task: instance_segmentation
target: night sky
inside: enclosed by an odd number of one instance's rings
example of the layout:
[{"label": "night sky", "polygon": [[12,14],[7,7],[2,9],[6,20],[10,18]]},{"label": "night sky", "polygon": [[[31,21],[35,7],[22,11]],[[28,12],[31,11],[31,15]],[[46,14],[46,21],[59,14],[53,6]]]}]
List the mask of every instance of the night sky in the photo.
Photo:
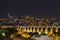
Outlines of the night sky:
[{"label": "night sky", "polygon": [[28,15],[38,17],[60,17],[60,1],[50,0],[51,1],[41,0],[43,1],[37,0],[0,0],[0,17],[1,17],[5,16],[3,17],[7,16],[8,11],[11,15],[16,16],[21,16]]}]

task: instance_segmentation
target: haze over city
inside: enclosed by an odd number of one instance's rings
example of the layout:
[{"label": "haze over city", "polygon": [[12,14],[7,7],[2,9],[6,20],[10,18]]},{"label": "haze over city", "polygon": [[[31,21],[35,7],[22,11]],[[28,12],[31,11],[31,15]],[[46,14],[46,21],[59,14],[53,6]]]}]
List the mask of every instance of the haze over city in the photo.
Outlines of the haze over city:
[{"label": "haze over city", "polygon": [[8,11],[11,15],[16,16],[20,16],[29,15],[37,17],[41,16],[40,17],[42,16],[43,17],[60,17],[59,14],[60,16],[60,5],[59,7],[60,3],[59,1],[52,0],[48,1],[44,0],[45,1],[41,0],[43,1],[37,0],[1,0],[0,3],[0,17],[4,17],[7,16]]}]

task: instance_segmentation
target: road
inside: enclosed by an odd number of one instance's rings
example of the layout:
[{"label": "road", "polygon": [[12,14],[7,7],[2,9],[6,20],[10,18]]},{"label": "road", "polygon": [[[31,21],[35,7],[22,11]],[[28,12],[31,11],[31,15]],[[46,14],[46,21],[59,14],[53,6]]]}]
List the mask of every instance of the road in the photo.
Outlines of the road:
[{"label": "road", "polygon": [[22,38],[16,37],[14,37],[13,40],[31,40],[29,39]]}]

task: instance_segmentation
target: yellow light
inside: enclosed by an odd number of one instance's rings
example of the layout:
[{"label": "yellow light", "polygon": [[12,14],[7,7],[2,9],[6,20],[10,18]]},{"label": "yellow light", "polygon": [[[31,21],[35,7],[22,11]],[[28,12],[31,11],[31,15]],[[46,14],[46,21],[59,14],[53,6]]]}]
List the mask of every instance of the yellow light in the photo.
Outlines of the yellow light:
[{"label": "yellow light", "polygon": [[50,32],[52,35],[53,31],[51,27],[51,32]]},{"label": "yellow light", "polygon": [[30,32],[32,32],[32,27],[30,27]]},{"label": "yellow light", "polygon": [[5,33],[3,33],[2,34],[5,38]]},{"label": "yellow light", "polygon": [[30,36],[29,34],[23,34],[22,37],[27,38],[31,37]]},{"label": "yellow light", "polygon": [[46,28],[45,34],[48,34],[48,32]]},{"label": "yellow light", "polygon": [[33,32],[34,34],[35,31],[35,26]]},{"label": "yellow light", "polygon": [[29,31],[32,32],[32,30]]},{"label": "yellow light", "polygon": [[58,28],[56,28],[56,32],[58,32]]},{"label": "yellow light", "polygon": [[17,28],[18,31],[22,29],[18,28]]},{"label": "yellow light", "polygon": [[13,35],[11,35],[10,38],[13,38]]},{"label": "yellow light", "polygon": [[27,32],[30,32],[28,29]]},{"label": "yellow light", "polygon": [[19,31],[18,30],[18,34],[23,34],[23,32]]},{"label": "yellow light", "polygon": [[48,33],[48,36],[52,36],[54,35],[50,33],[49,35]]}]

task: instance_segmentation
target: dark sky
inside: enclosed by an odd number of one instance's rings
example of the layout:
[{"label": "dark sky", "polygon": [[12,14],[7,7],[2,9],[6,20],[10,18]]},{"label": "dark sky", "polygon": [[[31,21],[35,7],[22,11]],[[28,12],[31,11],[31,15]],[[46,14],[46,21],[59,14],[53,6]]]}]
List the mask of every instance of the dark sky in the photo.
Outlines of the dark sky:
[{"label": "dark sky", "polygon": [[0,17],[6,16],[8,12],[12,15],[15,16],[20,16],[29,15],[37,17],[37,16],[48,17],[60,17],[60,1],[55,0],[57,1],[53,0],[48,1],[44,0],[40,1],[41,0],[0,0]]}]

